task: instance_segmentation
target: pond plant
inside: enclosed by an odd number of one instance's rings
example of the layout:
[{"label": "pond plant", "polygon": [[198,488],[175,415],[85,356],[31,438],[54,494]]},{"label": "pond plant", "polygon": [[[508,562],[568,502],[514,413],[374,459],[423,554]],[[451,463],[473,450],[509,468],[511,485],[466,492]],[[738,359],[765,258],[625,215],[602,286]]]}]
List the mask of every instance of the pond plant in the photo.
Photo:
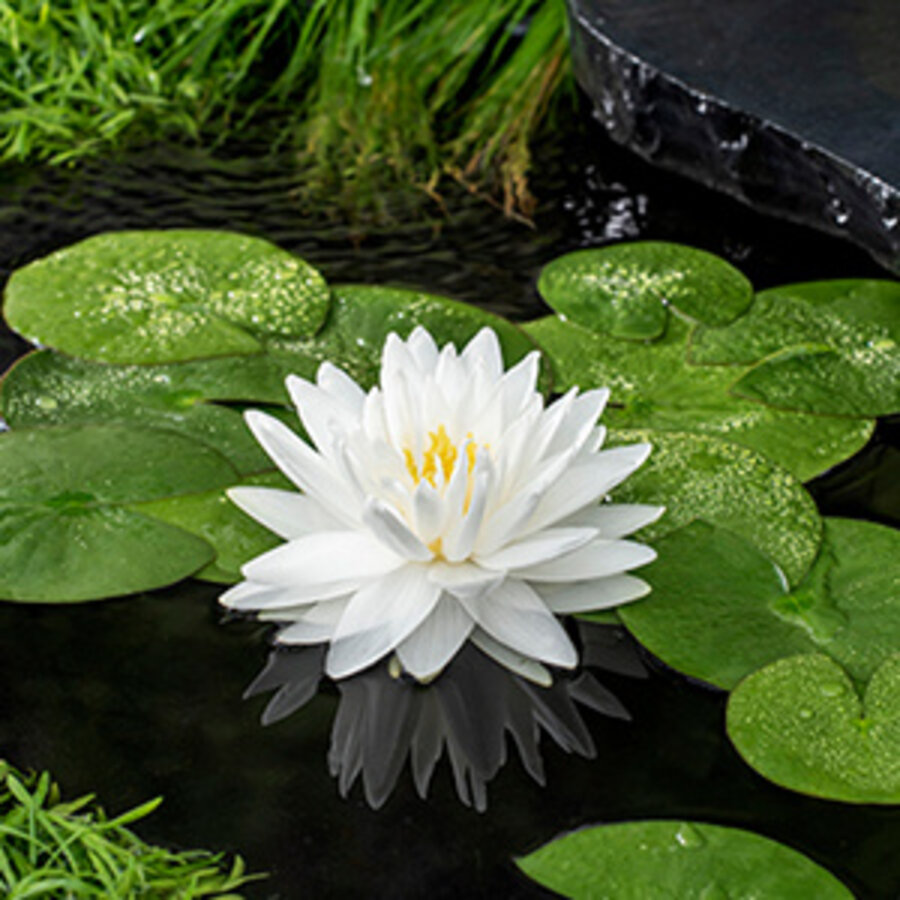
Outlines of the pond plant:
[{"label": "pond plant", "polygon": [[[488,750],[467,751],[437,691],[451,676],[478,683],[469,662],[476,648],[512,672],[491,697],[516,695],[519,734],[546,728],[560,744],[588,756],[572,700],[617,716],[628,714],[598,686],[565,681],[592,633],[623,628],[667,666],[730,694],[725,728],[738,753],[761,776],[796,792],[845,803],[900,804],[900,537],[886,525],[820,515],[804,483],[854,455],[870,440],[876,418],[900,411],[900,284],[881,280],[844,280],[788,285],[757,293],[743,275],[719,257],[677,244],[645,242],[579,251],[550,262],[537,285],[552,314],[520,325],[451,299],[391,286],[331,285],[309,264],[261,240],[223,232],[117,232],[91,238],[19,269],[8,282],[4,310],[9,325],[40,347],[17,362],[3,379],[0,409],[10,429],[0,439],[0,595],[12,602],[72,603],[148,590],[191,576],[227,585],[223,605],[277,624],[280,644],[310,645],[297,657],[275,655],[249,692],[277,691],[264,716],[273,722],[304,705],[325,673],[340,680],[345,712],[336,716],[331,768],[346,791],[359,775],[372,805],[384,803],[409,755],[421,794],[446,744],[462,799],[483,809],[486,783],[503,762],[503,727]],[[607,855],[636,885],[664,868],[689,896],[846,897],[846,888],[803,856],[762,837],[700,822],[647,822],[602,827],[563,838],[519,862],[525,872],[556,890],[587,897]],[[379,719],[402,751],[380,761],[359,723]],[[383,699],[392,683],[405,686],[401,701]],[[558,690],[552,715],[540,692]],[[583,617],[565,629],[553,614]]]}]

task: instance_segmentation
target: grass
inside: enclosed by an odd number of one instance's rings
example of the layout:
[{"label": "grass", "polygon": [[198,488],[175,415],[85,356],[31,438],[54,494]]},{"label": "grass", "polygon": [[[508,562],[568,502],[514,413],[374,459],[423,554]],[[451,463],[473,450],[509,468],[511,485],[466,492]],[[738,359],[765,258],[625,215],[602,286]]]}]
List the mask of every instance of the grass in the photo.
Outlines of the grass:
[{"label": "grass", "polygon": [[54,897],[63,900],[109,900],[113,898],[146,898],[150,900],[189,900],[212,897],[222,900],[235,900],[241,896],[233,892],[251,879],[238,856],[227,871],[221,856],[202,851],[174,852],[145,843],[126,827],[152,813],[161,802],[158,798],[111,819],[87,796],[64,803],[48,773],[26,776],[0,761],[0,895],[11,900]]},{"label": "grass", "polygon": [[570,85],[564,0],[151,0],[0,0],[0,160],[61,164],[112,151],[135,140],[178,138],[219,145],[262,130],[274,146],[293,146],[312,199],[341,207],[378,211],[380,194],[394,185],[414,185],[426,195],[436,196],[443,178],[452,177],[470,189],[493,191],[509,213],[529,214],[532,202],[527,183],[530,144]]}]

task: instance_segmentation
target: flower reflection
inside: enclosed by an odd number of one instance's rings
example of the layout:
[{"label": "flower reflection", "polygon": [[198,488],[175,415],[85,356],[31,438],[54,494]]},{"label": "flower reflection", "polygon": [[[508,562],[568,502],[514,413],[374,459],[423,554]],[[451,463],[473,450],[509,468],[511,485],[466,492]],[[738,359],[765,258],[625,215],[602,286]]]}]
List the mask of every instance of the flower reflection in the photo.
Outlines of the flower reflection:
[{"label": "flower reflection", "polygon": [[[511,735],[525,770],[542,786],[545,781],[540,745],[543,731],[563,750],[590,759],[595,755],[595,745],[581,712],[583,706],[617,719],[631,718],[618,699],[587,670],[566,674],[547,687],[537,685],[503,667],[472,645],[462,648],[437,681],[425,686],[383,664],[338,682],[340,700],[332,729],[328,763],[344,797],[360,779],[367,802],[375,809],[383,805],[397,785],[408,758],[417,793],[424,799],[440,759],[446,749],[459,800],[483,812],[487,805],[487,785],[507,761],[507,733]],[[302,648],[272,650],[265,667],[246,691],[246,698],[275,690],[262,715],[262,724],[272,724],[294,713],[315,696],[324,675],[326,644]],[[621,629],[578,623],[585,663],[637,678],[647,675],[635,645]]]}]

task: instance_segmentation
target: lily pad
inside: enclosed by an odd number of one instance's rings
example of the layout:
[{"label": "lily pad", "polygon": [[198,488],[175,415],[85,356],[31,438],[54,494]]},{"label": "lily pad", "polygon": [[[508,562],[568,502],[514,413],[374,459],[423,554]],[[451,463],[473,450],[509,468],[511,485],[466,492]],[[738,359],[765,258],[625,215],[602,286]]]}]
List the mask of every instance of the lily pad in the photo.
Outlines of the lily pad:
[{"label": "lily pad", "polygon": [[802,653],[824,653],[839,662],[858,682],[866,683],[877,668],[900,647],[900,531],[858,520],[825,518],[822,544],[817,559],[803,581],[793,591],[787,589],[775,565],[746,539],[698,521],[655,542],[658,559],[640,573],[654,587],[650,600],[624,606],[617,612],[627,628],[643,645],[678,671],[730,690],[742,678],[780,658]]},{"label": "lily pad", "polygon": [[725,897],[734,900],[852,900],[853,895],[840,881],[798,851],[770,839],[744,830],[697,822],[656,820],[609,824],[577,831],[555,840],[516,862],[525,874],[546,887],[573,900],[669,900],[712,900]]},{"label": "lily pad", "polygon": [[242,474],[271,468],[271,463],[249,431],[237,407],[220,405],[213,401],[289,404],[283,381],[288,373],[288,358],[276,361],[265,355],[220,358],[151,366],[115,366],[74,359],[49,351],[38,351],[20,359],[4,378],[0,392],[0,411],[12,428],[62,424],[111,423],[132,423],[170,429],[209,444],[225,455]]},{"label": "lily pad", "polygon": [[580,250],[555,259],[542,269],[537,288],[549,305],[560,315],[593,331],[631,340],[654,339],[665,333],[668,306],[674,307],[692,319],[711,324],[726,324],[742,314],[753,300],[751,283],[726,261],[702,250],[666,242],[637,242],[596,249]]},{"label": "lily pad", "polygon": [[786,471],[750,449],[706,435],[642,430],[616,430],[610,433],[610,446],[647,441],[654,447],[647,462],[612,493],[615,501],[625,503],[651,503],[666,506],[666,512],[657,522],[637,532],[640,538],[652,542],[697,518],[739,534],[779,565],[790,583],[796,584],[809,569],[818,552],[822,526],[814,501],[798,481]]},{"label": "lily pad", "polygon": [[[153,501],[131,507],[137,511],[183,529],[203,539],[215,549],[216,560],[194,575],[198,578],[219,583],[233,583],[241,580],[240,569],[246,562],[281,543],[282,539],[252,519],[231,502],[222,488],[214,490]],[[270,471],[242,480],[240,484],[295,490],[294,486],[278,471]]]},{"label": "lily pad", "polygon": [[652,344],[612,340],[555,317],[547,317],[525,326],[552,361],[555,388],[560,392],[576,385],[584,389],[607,385],[611,390],[611,401],[603,420],[612,427],[686,431],[717,435],[762,453],[805,482],[858,452],[867,442],[874,428],[874,420],[811,415],[777,410],[730,394],[730,387],[742,371],[724,367],[690,365],[685,361],[690,325],[673,314],[664,337]]},{"label": "lily pad", "polygon": [[161,430],[106,426],[69,426],[9,432],[0,437],[0,470],[5,475],[0,485],[0,598],[21,601],[77,602],[147,590],[178,581],[212,561],[213,551],[208,543],[182,530],[126,509],[128,504],[231,484],[239,478],[234,468],[216,451],[188,438]]},{"label": "lily pad", "polygon": [[471,305],[410,289],[364,285],[340,285],[333,288],[333,302],[325,327],[314,338],[302,341],[277,339],[268,341],[269,353],[276,357],[287,354],[306,361],[306,369],[296,369],[296,374],[311,378],[322,361],[329,361],[340,367],[366,389],[377,383],[383,346],[388,334],[394,332],[404,338],[418,325],[424,326],[440,345],[452,342],[460,349],[485,326],[495,329],[500,341],[506,366],[510,365],[537,348],[524,331],[503,318]]},{"label": "lily pad", "polygon": [[853,416],[880,416],[900,411],[900,283],[876,280],[840,280],[782,286],[759,293],[747,315],[726,328],[698,328],[691,339],[690,360],[699,364],[755,365],[736,380],[733,390],[738,395],[788,409]]},{"label": "lily pad", "polygon": [[6,288],[5,315],[7,322],[24,337],[75,356],[111,363],[142,364],[261,352],[260,335],[311,336],[323,325],[331,296],[322,276],[304,261],[264,240],[230,232],[190,230],[116,232],[98,235],[55,252],[14,272]]},{"label": "lily pad", "polygon": [[728,700],[727,721],[728,735],[745,761],[764,777],[780,785],[805,794],[852,803],[900,804],[900,654],[890,658],[873,674],[862,701],[849,677],[835,661],[823,655],[810,654],[781,659],[742,681]]}]

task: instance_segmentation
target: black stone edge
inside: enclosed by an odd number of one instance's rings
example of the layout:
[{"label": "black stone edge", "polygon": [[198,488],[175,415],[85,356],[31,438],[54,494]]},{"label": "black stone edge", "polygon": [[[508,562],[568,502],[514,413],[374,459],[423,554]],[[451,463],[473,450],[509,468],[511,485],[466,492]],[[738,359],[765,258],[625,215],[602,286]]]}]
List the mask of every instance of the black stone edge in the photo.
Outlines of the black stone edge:
[{"label": "black stone edge", "polygon": [[617,45],[578,10],[578,0],[567,0],[575,77],[591,99],[598,119],[613,139],[654,164],[677,171],[763,211],[848,239],[861,246],[887,268],[900,274],[900,192],[876,176],[762,118],[731,107],[648,64]]}]

